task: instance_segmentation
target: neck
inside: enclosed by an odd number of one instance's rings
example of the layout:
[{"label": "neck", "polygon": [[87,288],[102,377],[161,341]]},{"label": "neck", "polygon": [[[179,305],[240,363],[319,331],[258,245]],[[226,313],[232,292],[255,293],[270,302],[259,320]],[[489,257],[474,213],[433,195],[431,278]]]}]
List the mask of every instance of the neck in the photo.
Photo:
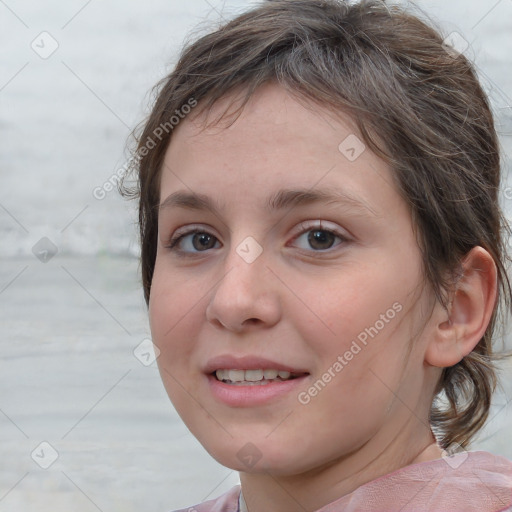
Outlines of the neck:
[{"label": "neck", "polygon": [[408,437],[409,450],[404,451],[404,436],[397,435],[376,457],[376,443],[371,441],[356,452],[342,457],[322,467],[301,475],[285,476],[276,476],[269,473],[261,474],[240,473],[243,496],[248,512],[313,512],[334,501],[354,491],[363,484],[408,465],[440,458],[442,453],[430,430],[423,429]]}]

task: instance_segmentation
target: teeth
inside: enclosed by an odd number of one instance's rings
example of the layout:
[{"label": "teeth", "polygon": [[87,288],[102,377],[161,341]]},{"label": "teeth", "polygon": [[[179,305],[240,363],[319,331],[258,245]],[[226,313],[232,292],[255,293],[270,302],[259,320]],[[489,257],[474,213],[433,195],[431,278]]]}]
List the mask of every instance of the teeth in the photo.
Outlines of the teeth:
[{"label": "teeth", "polygon": [[245,377],[245,371],[243,370],[228,370],[228,374],[227,379],[234,382],[240,382],[246,380]]},{"label": "teeth", "polygon": [[222,381],[227,379],[227,375],[228,371],[227,370],[219,369],[220,370],[216,370],[216,376],[218,380]]},{"label": "teeth", "polygon": [[240,370],[224,369],[218,369],[215,373],[218,380],[221,381],[230,381],[234,383],[247,382],[255,382],[275,380],[279,377],[279,379],[286,380],[290,378],[291,373],[287,371],[280,371],[273,369]]},{"label": "teeth", "polygon": [[264,374],[263,370],[246,370],[245,373],[245,380],[253,382],[259,381],[263,379]]},{"label": "teeth", "polygon": [[270,380],[275,379],[278,375],[279,372],[276,370],[264,370],[263,373],[263,375],[266,380]]}]

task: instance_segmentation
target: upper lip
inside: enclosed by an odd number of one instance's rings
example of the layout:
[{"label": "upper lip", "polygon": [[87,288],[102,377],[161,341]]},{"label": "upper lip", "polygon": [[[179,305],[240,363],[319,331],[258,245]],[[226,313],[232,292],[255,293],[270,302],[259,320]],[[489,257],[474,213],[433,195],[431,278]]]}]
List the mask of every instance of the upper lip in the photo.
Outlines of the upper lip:
[{"label": "upper lip", "polygon": [[272,369],[284,371],[287,371],[293,374],[306,374],[310,372],[300,367],[295,367],[282,363],[258,356],[253,356],[249,355],[240,357],[236,357],[231,355],[222,355],[213,358],[208,361],[204,368],[205,373],[210,374],[219,369],[236,369],[241,370]]}]

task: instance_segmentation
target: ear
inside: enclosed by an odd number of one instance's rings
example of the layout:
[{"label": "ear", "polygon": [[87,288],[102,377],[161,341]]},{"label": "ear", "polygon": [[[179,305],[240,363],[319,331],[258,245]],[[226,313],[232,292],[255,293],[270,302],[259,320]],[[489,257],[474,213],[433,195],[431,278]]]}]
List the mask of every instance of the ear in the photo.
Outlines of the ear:
[{"label": "ear", "polygon": [[490,321],[497,298],[497,274],[496,265],[490,253],[481,247],[476,246],[468,253],[461,262],[462,274],[454,289],[451,293],[451,300],[448,312],[438,303],[432,318],[434,322],[432,335],[429,341],[425,355],[425,362],[435,367],[449,367],[455,365],[473,350],[484,334]]}]

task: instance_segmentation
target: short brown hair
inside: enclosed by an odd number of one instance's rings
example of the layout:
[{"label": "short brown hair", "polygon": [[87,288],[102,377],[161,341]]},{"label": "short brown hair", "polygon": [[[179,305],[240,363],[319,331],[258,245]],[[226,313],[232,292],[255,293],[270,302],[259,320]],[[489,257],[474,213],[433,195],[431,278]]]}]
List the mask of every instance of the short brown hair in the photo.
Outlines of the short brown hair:
[{"label": "short brown hair", "polygon": [[[409,205],[422,254],[425,277],[441,303],[446,307],[446,297],[463,256],[476,246],[484,247],[495,260],[498,271],[500,304],[509,308],[511,291],[505,267],[506,255],[503,234],[506,224],[499,206],[500,164],[499,147],[491,110],[471,62],[445,45],[439,31],[402,7],[387,5],[385,0],[364,0],[355,4],[339,0],[268,0],[185,47],[174,70],[158,84],[155,104],[137,139],[136,186],[131,190],[124,182],[120,188],[125,196],[138,198],[142,277],[145,299],[148,304],[156,256],[160,178],[164,157],[172,136],[172,116],[193,100],[201,110],[210,108],[220,99],[237,90],[246,91],[238,113],[256,89],[266,82],[276,82],[295,97],[334,111],[349,114],[356,122],[365,143],[392,167],[399,192]],[[464,447],[486,421],[496,383],[495,358],[492,347],[499,308],[497,306],[486,332],[473,351],[454,366],[444,369],[431,410],[430,421],[439,443],[444,449],[455,442]],[[158,135],[155,147],[148,151],[148,141],[153,139]]]}]

